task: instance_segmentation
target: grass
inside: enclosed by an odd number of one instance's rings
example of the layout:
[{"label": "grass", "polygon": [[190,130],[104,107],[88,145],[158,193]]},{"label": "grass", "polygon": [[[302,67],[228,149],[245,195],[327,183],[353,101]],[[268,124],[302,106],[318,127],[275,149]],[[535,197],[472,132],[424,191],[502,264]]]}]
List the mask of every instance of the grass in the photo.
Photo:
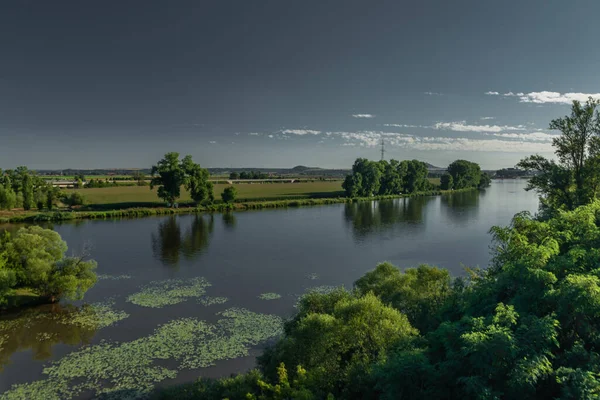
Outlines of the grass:
[{"label": "grass", "polygon": [[[315,181],[315,182],[250,184],[246,183],[235,184],[239,200],[269,200],[291,198],[334,197],[343,195],[340,181]],[[143,203],[147,206],[165,204],[157,196],[157,189],[152,190],[147,186],[119,186],[115,187],[82,189],[67,189],[68,193],[72,190],[79,192],[84,195],[88,203],[96,205],[131,203]],[[219,199],[222,192],[229,184],[214,184],[215,199]],[[180,203],[190,202],[191,199],[188,192],[182,188]]]}]

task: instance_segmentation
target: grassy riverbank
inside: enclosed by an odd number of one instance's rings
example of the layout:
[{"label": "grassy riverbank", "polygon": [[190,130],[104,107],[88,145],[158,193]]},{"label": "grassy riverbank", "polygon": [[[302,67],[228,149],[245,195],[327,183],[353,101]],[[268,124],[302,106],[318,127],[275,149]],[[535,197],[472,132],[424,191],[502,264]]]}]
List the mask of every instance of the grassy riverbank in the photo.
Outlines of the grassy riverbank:
[{"label": "grassy riverbank", "polygon": [[403,195],[380,196],[359,198],[335,197],[313,198],[304,198],[238,202],[231,204],[218,203],[205,206],[182,205],[178,208],[154,207],[135,207],[135,202],[129,208],[98,210],[94,209],[71,211],[37,212],[13,212],[0,214],[0,222],[8,223],[54,221],[85,219],[128,218],[158,215],[188,214],[203,212],[224,212],[236,210],[247,210],[309,206],[367,201],[402,198],[406,197],[433,196],[475,190],[477,189],[466,189],[455,191],[448,191],[436,190]]}]

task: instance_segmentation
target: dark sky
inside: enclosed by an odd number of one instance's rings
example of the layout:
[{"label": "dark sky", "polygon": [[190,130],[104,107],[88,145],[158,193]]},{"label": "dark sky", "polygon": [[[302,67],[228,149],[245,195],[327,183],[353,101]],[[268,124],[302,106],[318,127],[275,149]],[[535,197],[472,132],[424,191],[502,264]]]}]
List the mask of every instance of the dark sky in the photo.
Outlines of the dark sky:
[{"label": "dark sky", "polygon": [[0,1],[0,169],[24,165],[34,168],[148,167],[169,150],[191,155],[205,167],[290,167],[300,164],[327,167],[349,167],[356,156],[379,159],[378,141],[384,137],[389,158],[416,158],[442,166],[459,157],[480,162],[485,169],[512,166],[523,156],[537,152],[548,154],[553,132],[547,130],[549,120],[569,113],[569,101],[600,93],[600,52],[596,41],[600,1],[555,0],[499,1],[476,0],[402,1],[225,1],[110,1]]}]

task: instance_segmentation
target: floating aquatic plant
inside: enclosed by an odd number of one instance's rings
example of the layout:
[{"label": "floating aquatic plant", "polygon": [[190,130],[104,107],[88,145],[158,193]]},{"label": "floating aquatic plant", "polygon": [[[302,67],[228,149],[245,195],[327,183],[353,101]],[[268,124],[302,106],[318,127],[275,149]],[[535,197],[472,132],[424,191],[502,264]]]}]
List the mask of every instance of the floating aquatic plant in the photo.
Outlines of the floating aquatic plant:
[{"label": "floating aquatic plant", "polygon": [[112,275],[100,274],[96,276],[98,280],[120,280],[131,279],[131,276],[129,275]]},{"label": "floating aquatic plant", "polygon": [[67,319],[64,321],[70,324],[97,329],[107,327],[112,325],[119,321],[129,317],[129,314],[123,311],[114,310],[112,301],[108,301],[106,302],[101,302],[85,305]]},{"label": "floating aquatic plant", "polygon": [[[25,384],[14,385],[11,389],[0,396],[0,400],[26,399],[71,399],[89,390],[104,399],[114,399],[126,397],[131,399],[144,398],[153,388],[155,383],[170,378],[174,378],[180,369],[192,369],[210,366],[219,360],[230,359],[247,355],[251,346],[281,334],[283,322],[279,316],[260,314],[237,308],[232,308],[218,314],[223,317],[213,324],[192,318],[185,318],[174,320],[157,328],[153,334],[130,342],[118,343],[105,342],[83,348],[68,355],[47,367],[43,371],[47,379]],[[158,360],[171,360],[176,362],[175,366],[167,368],[157,364]]]},{"label": "floating aquatic plant", "polygon": [[225,297],[221,297],[203,296],[197,302],[205,306],[215,305],[219,304],[223,304],[227,302],[229,298]]},{"label": "floating aquatic plant", "polygon": [[9,336],[5,334],[0,334],[0,351],[4,350],[3,349],[3,345],[7,342],[8,342]]},{"label": "floating aquatic plant", "polygon": [[311,273],[307,275],[307,278],[311,280],[315,280],[319,278],[319,276],[315,273]]},{"label": "floating aquatic plant", "polygon": [[264,293],[259,295],[258,298],[262,300],[273,300],[281,298],[281,295],[276,293],[270,292],[268,293]]},{"label": "floating aquatic plant", "polygon": [[39,332],[36,336],[36,340],[40,342],[44,341],[51,340],[56,337],[56,334],[55,333],[43,332]]},{"label": "floating aquatic plant", "polygon": [[192,297],[202,297],[206,292],[205,288],[212,285],[206,279],[200,277],[189,280],[175,279],[161,281],[156,281],[151,283],[147,286],[143,287],[141,291],[129,296],[126,300],[132,303],[143,307],[160,308],[168,305],[172,305],[180,303]]}]

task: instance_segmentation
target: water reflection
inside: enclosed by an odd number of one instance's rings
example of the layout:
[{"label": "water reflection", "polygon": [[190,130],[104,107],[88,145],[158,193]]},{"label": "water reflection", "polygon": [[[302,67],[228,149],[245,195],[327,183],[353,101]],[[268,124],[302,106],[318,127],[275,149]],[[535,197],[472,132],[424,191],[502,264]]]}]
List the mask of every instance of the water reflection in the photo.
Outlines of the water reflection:
[{"label": "water reflection", "polygon": [[349,203],[345,205],[344,214],[346,221],[352,225],[353,234],[359,239],[374,233],[394,228],[397,224],[402,222],[418,225],[422,223],[424,214],[423,211],[426,205],[435,198],[432,197],[416,197],[394,200],[385,200],[373,202],[365,202]]},{"label": "water reflection", "polygon": [[200,215],[191,216],[191,224],[182,234],[180,219],[175,216],[168,217],[158,225],[157,233],[152,233],[152,247],[154,256],[162,261],[165,265],[172,266],[177,266],[182,255],[189,260],[198,256],[202,250],[206,249],[210,242],[210,237],[214,228],[214,217],[211,215],[204,217]]},{"label": "water reflection", "polygon": [[236,223],[236,219],[235,215],[231,212],[227,212],[222,215],[224,226],[229,229],[233,229],[235,227]]},{"label": "water reflection", "polygon": [[10,363],[10,359],[13,353],[26,350],[31,350],[33,360],[44,360],[52,357],[52,347],[57,344],[78,345],[89,344],[97,329],[90,325],[84,325],[71,323],[71,318],[78,309],[71,305],[52,304],[24,310],[19,313],[0,318],[0,370]]},{"label": "water reflection", "polygon": [[465,225],[478,216],[479,212],[479,205],[480,201],[485,195],[485,191],[472,190],[474,191],[459,192],[448,195],[441,196],[442,210],[451,221],[459,225]]}]

